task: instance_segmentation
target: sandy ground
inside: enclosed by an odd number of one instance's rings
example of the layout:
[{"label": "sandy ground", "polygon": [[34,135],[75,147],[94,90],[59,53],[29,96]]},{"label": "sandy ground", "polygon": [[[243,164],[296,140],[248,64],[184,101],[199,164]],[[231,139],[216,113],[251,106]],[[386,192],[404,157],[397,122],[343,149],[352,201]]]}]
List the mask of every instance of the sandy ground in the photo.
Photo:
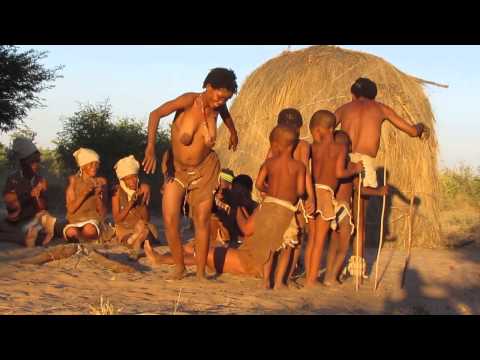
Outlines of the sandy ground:
[{"label": "sandy ground", "polygon": [[[373,274],[363,284],[357,294],[354,288],[354,281],[350,280],[335,288],[302,289],[303,279],[298,280],[299,287],[276,292],[260,289],[260,280],[225,274],[215,280],[200,284],[196,282],[193,274],[181,281],[173,282],[164,280],[170,271],[170,267],[151,268],[145,256],[137,262],[130,262],[122,246],[103,251],[116,260],[133,265],[137,271],[131,274],[116,274],[99,266],[83,254],[39,266],[18,264],[18,259],[39,252],[43,248],[27,249],[12,245],[0,244],[0,314],[91,314],[91,305],[98,308],[101,296],[122,314],[447,314],[480,314],[480,246],[473,244],[457,250],[439,250],[413,249],[411,261],[407,272],[405,289],[400,288],[401,278],[406,252],[402,250],[385,249],[380,264],[381,281],[377,294],[373,292]],[[372,264],[376,251],[370,248],[367,257],[368,264]],[[158,251],[167,252],[166,246],[158,246]]]}]

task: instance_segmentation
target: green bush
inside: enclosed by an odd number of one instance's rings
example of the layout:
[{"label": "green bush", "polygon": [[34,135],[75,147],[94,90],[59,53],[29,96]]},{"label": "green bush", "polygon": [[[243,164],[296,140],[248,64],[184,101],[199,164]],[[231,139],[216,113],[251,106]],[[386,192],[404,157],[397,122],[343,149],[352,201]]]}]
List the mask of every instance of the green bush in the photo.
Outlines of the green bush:
[{"label": "green bush", "polygon": [[472,206],[480,207],[480,167],[475,169],[474,167],[462,164],[456,168],[450,169],[445,169],[441,171],[440,175],[442,194],[442,203],[443,207],[452,207],[458,200],[465,201]]},{"label": "green bush", "polygon": [[[56,148],[53,154],[49,154],[51,161],[57,171],[65,178],[78,170],[73,154],[79,147],[90,148],[96,151],[101,156],[100,174],[106,177],[110,184],[118,182],[113,168],[116,162],[123,157],[133,154],[138,161],[142,162],[147,141],[147,131],[144,123],[130,118],[124,118],[116,121],[112,120],[112,113],[110,104],[106,102],[98,105],[80,105],[80,109],[71,116],[63,120],[63,127],[55,139]],[[141,174],[142,181],[149,183],[152,188],[152,206],[156,208],[160,207],[160,196],[159,189],[164,179],[158,170],[155,175],[147,177]],[[160,131],[157,137],[156,150],[159,159],[170,143],[169,131]]]}]

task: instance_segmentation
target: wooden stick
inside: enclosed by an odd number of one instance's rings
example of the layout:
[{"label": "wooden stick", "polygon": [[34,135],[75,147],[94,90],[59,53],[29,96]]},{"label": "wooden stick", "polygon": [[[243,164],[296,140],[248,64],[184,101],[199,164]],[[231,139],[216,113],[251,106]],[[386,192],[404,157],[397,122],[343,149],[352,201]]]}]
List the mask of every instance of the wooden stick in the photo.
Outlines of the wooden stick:
[{"label": "wooden stick", "polygon": [[449,85],[445,84],[442,84],[431,81],[426,80],[416,77],[412,77],[416,80],[420,82],[436,86],[444,88],[449,88]]},{"label": "wooden stick", "polygon": [[402,279],[401,288],[403,288],[405,284],[406,276],[406,272],[410,261],[411,253],[412,240],[413,224],[413,204],[415,196],[414,192],[410,200],[409,218],[409,222],[408,243],[408,250],[406,259],[403,272]]},{"label": "wooden stick", "polygon": [[[361,210],[360,207],[362,182],[363,184],[361,173],[359,175],[358,200],[357,203],[357,226],[356,247],[356,261],[359,261],[359,239],[360,233],[359,229],[360,219]],[[360,275],[357,267],[355,286],[355,289],[358,293],[359,287],[359,281]]]},{"label": "wooden stick", "polygon": [[[377,289],[378,283],[378,272],[379,264],[383,242],[384,228],[384,222],[386,203],[386,195],[384,195],[383,198],[382,211],[380,229],[380,237],[378,250],[377,255],[375,270],[374,293]],[[385,153],[384,166],[384,185],[385,187],[387,183],[386,179],[387,173],[386,159],[386,155]]]},{"label": "wooden stick", "polygon": [[77,251],[78,248],[76,244],[70,244],[68,245],[62,245],[51,248],[46,250],[41,253],[34,256],[23,259],[19,263],[24,264],[41,265],[53,261],[67,258],[74,255]]}]

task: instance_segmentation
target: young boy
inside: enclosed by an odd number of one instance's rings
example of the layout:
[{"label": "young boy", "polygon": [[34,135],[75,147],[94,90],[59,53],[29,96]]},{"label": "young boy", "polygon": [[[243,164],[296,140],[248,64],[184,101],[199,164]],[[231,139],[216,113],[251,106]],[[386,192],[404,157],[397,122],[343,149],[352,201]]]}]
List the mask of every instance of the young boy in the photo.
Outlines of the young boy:
[{"label": "young boy", "polygon": [[[48,186],[46,179],[39,175],[41,158],[40,153],[32,141],[26,138],[21,137],[14,139],[12,144],[12,148],[15,158],[19,160],[20,165],[20,169],[8,177],[3,192],[3,199],[6,205],[7,213],[7,218],[0,222],[0,241],[6,241],[24,245],[28,247],[34,247],[37,239],[38,234],[41,229],[40,222],[40,216],[47,207],[45,194],[47,190]],[[50,236],[46,233],[46,237]]]},{"label": "young boy", "polygon": [[[297,209],[296,205],[305,192],[305,166],[299,161],[294,160],[292,155],[297,139],[297,133],[289,127],[283,126],[277,126],[270,134],[273,156],[262,165],[256,181],[256,186],[258,190],[266,193],[266,197],[254,215],[256,226],[254,234],[246,238],[244,243],[238,249],[218,247],[209,251],[207,259],[208,266],[214,268],[218,274],[227,273],[258,276],[263,277],[263,283],[266,288],[270,288],[270,278],[274,253],[280,251],[284,242],[283,236]],[[165,263],[163,257],[153,252],[147,240],[145,244],[146,254],[152,263],[157,264]],[[286,269],[278,268],[275,275],[275,290],[283,286],[282,281],[286,273]],[[268,186],[264,185],[268,177]]]},{"label": "young boy", "polygon": [[[291,252],[293,247],[293,257],[287,256],[283,257],[283,261],[291,262],[289,274],[289,279],[291,279],[299,259],[302,245],[300,241],[304,232],[305,226],[305,220],[309,219],[313,219],[312,214],[315,210],[315,196],[310,169],[311,147],[307,141],[303,140],[299,140],[294,150],[293,155],[294,159],[302,162],[305,166],[307,170],[306,177],[306,187],[307,199],[292,221],[284,236],[290,245],[285,251]],[[285,108],[278,114],[277,124],[289,126],[296,131],[299,137],[303,123],[303,119],[301,113],[297,109],[291,108]],[[314,227],[314,221],[308,221],[308,233],[309,241],[313,241]],[[268,151],[267,159],[271,156],[271,150]]]},{"label": "young boy", "polygon": [[68,224],[64,227],[63,232],[65,239],[71,241],[88,241],[99,240],[103,242],[111,240],[114,232],[112,228],[104,222],[107,211],[107,180],[103,177],[98,177],[97,173],[100,163],[99,155],[95,151],[85,148],[79,148],[73,155],[79,168],[79,172],[75,175],[69,177],[69,183],[66,192],[66,203]]},{"label": "young boy", "polygon": [[[377,184],[376,173],[373,164],[378,152],[380,144],[382,124],[386,120],[403,132],[412,137],[428,137],[429,133],[429,129],[422,123],[411,125],[396,114],[394,110],[387,106],[375,100],[377,93],[377,87],[375,83],[369,79],[365,78],[358,78],[351,87],[352,101],[342,106],[334,112],[337,118],[337,126],[340,122],[342,128],[348,135],[352,143],[352,154],[349,155],[352,162],[362,161],[365,167],[365,177],[362,184],[366,187],[377,188]],[[356,229],[359,237],[359,247],[358,252],[360,259],[354,259],[358,264],[365,264],[363,255],[365,232],[365,212],[368,199],[361,199],[360,208],[360,229]],[[355,241],[354,249],[354,253],[357,254],[356,243]],[[361,271],[363,275],[366,271],[363,265]],[[355,188],[357,189],[358,178],[355,181]],[[355,201],[355,209],[357,205]]]},{"label": "young boy", "polygon": [[[351,211],[353,187],[353,178],[340,179],[335,197],[339,208],[339,212],[337,216],[338,226],[337,230],[332,232],[327,257],[326,273],[323,283],[326,286],[330,286],[340,282],[339,278],[340,272],[348,251],[351,237],[354,232],[354,225]],[[347,154],[351,152],[351,143],[347,134],[343,130],[334,131],[334,137],[335,143],[346,147]],[[388,194],[388,186],[382,186],[377,189],[362,187],[362,193],[374,196],[382,196]]]},{"label": "young boy", "polygon": [[140,183],[138,176],[140,165],[133,155],[119,159],[114,168],[120,184],[115,189],[112,198],[112,212],[115,223],[115,231],[117,242],[126,244],[132,247],[132,257],[137,258],[143,242],[148,238],[153,238],[158,239],[158,231],[155,225],[149,222],[150,218],[148,209],[148,205],[150,200],[150,186],[144,183]]},{"label": "young boy", "polygon": [[155,172],[156,168],[155,144],[157,131],[160,119],[174,112],[176,113],[171,129],[171,166],[167,170],[162,202],[163,219],[165,223],[166,237],[176,264],[176,269],[173,275],[172,279],[182,279],[185,272],[185,267],[179,227],[181,208],[185,195],[192,211],[195,231],[195,242],[197,257],[197,279],[205,280],[205,268],[209,246],[210,230],[210,222],[213,200],[213,192],[217,185],[220,166],[218,158],[213,148],[216,136],[216,121],[219,114],[230,131],[231,135],[229,147],[235,150],[238,141],[234,125],[226,105],[227,101],[237,92],[236,76],[233,71],[222,68],[215,68],[208,74],[203,84],[204,92],[200,93],[188,93],[168,102],[151,112],[148,127],[148,142],[143,163],[146,174]]},{"label": "young boy", "polygon": [[334,196],[336,190],[338,185],[338,179],[347,178],[359,173],[362,169],[361,163],[353,164],[346,169],[347,150],[345,146],[334,143],[333,133],[335,125],[335,115],[328,111],[324,110],[320,110],[313,114],[310,123],[310,130],[313,138],[312,153],[312,172],[315,185],[317,212],[317,216],[315,220],[315,232],[314,241],[307,244],[305,260],[307,273],[305,286],[312,287],[317,285],[317,279],[321,261],[324,244],[330,229],[336,230],[337,218],[339,208]]}]

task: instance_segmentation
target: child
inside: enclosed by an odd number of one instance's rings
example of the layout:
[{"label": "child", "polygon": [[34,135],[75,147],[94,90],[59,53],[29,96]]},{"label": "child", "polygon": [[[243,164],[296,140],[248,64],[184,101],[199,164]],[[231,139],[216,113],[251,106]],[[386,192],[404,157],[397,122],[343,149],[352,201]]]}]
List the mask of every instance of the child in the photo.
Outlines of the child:
[{"label": "child", "polygon": [[176,264],[176,269],[172,279],[182,279],[185,272],[185,267],[179,227],[181,208],[185,195],[193,215],[197,261],[197,278],[201,280],[205,279],[205,268],[209,246],[210,230],[210,222],[213,200],[213,193],[217,185],[220,166],[218,158],[213,148],[216,136],[216,121],[219,114],[230,131],[231,135],[229,147],[235,150],[238,141],[234,125],[225,103],[237,92],[236,76],[233,71],[221,68],[215,68],[207,76],[203,85],[205,91],[201,93],[188,93],[162,105],[150,114],[148,129],[148,142],[143,163],[146,173],[152,173],[156,170],[155,141],[160,119],[174,112],[176,113],[171,129],[171,166],[167,169],[166,180],[162,200],[162,208],[167,240]]},{"label": "child", "polygon": [[[339,210],[337,221],[338,221],[338,226],[337,230],[332,232],[327,257],[326,273],[323,283],[326,286],[330,286],[340,282],[339,277],[341,269],[348,251],[351,237],[354,232],[354,225],[351,210],[353,186],[353,177],[346,179],[341,179],[335,197],[338,204]],[[334,137],[335,143],[346,147],[347,153],[351,153],[351,143],[347,134],[343,131],[339,130],[334,132]],[[383,186],[377,189],[362,187],[362,194],[377,196],[382,196],[388,194],[388,186]],[[349,269],[353,272],[351,263]]]},{"label": "child", "polygon": [[93,150],[85,148],[79,148],[73,155],[77,163],[79,170],[77,174],[69,177],[69,183],[66,192],[66,203],[68,224],[63,229],[64,238],[70,241],[99,240],[103,242],[111,240],[114,232],[112,228],[104,222],[107,211],[107,180],[103,177],[98,177],[97,172],[99,167],[100,161],[99,155]]},{"label": "child", "polygon": [[[6,205],[7,213],[7,218],[0,222],[0,241],[6,241],[24,245],[28,247],[34,247],[40,230],[41,216],[47,207],[45,194],[48,188],[48,184],[45,178],[39,175],[41,157],[40,153],[32,141],[26,138],[21,137],[13,139],[12,150],[15,157],[20,163],[20,170],[8,176],[3,192],[3,198]],[[50,235],[47,233],[45,239]]]},{"label": "child", "polygon": [[132,257],[137,258],[143,242],[148,238],[153,238],[158,239],[158,231],[155,225],[149,222],[150,218],[147,206],[150,200],[150,188],[148,184],[142,183],[140,184],[138,176],[140,165],[133,155],[119,159],[114,168],[119,182],[119,184],[114,191],[112,198],[112,211],[115,224],[115,231],[117,242],[128,245],[132,247]]},{"label": "child", "polygon": [[317,211],[317,216],[315,220],[315,230],[314,241],[307,244],[305,260],[307,275],[305,286],[310,287],[317,286],[317,278],[320,266],[324,244],[330,228],[336,229],[337,216],[339,209],[334,196],[336,190],[338,185],[338,179],[351,177],[362,170],[361,164],[350,164],[349,168],[345,168],[347,156],[347,150],[345,146],[334,143],[333,133],[335,125],[335,116],[331,112],[324,110],[320,110],[313,114],[310,123],[310,130],[313,138],[312,153],[312,171],[315,184]]},{"label": "child", "polygon": [[[314,221],[307,220],[314,218],[310,215],[315,211],[315,197],[310,169],[311,147],[307,141],[303,140],[299,140],[294,150],[293,155],[294,159],[302,162],[305,166],[307,170],[306,177],[306,187],[307,199],[298,212],[284,235],[289,245],[286,251],[291,252],[293,247],[293,254],[292,258],[285,256],[284,261],[291,261],[291,265],[289,273],[290,280],[297,266],[301,250],[301,239],[308,221],[308,230],[309,241],[313,241],[314,227]],[[303,119],[301,114],[297,109],[291,108],[287,108],[280,111],[276,124],[289,126],[293,128],[299,136],[303,123]],[[270,149],[267,158],[271,157],[271,151]]]},{"label": "child", "polygon": [[[375,169],[373,163],[377,155],[379,149],[383,122],[387,120],[398,129],[412,137],[424,138],[428,138],[429,134],[429,129],[422,123],[411,125],[395,113],[395,111],[388,106],[379,102],[375,101],[377,94],[377,87],[375,83],[369,79],[365,78],[358,78],[351,87],[352,101],[342,106],[334,112],[337,118],[337,125],[341,123],[341,128],[347,133],[352,143],[352,151],[350,158],[352,162],[362,160],[365,167],[365,177],[362,182],[365,187],[376,188],[378,187]],[[356,260],[356,255],[353,260],[360,265],[365,263],[363,255],[365,232],[365,211],[367,207],[368,197],[365,199],[361,199],[360,208],[360,217],[359,221],[360,229],[356,229],[359,237],[359,250],[356,249],[356,241],[354,244],[354,253],[358,253],[360,258]],[[354,184],[356,189],[358,189],[358,179],[355,179]],[[366,268],[362,265],[363,269],[361,271],[364,276]],[[358,203],[354,202],[356,208]]]},{"label": "child", "polygon": [[[298,140],[298,133],[291,127],[284,125],[277,125],[270,134],[270,138],[272,157],[263,164],[257,177],[256,186],[259,191],[267,194],[255,218],[256,225],[253,237],[258,240],[258,244],[252,240],[253,246],[259,246],[261,251],[257,254],[264,256],[269,255],[266,259],[263,278],[265,287],[270,289],[270,276],[272,271],[273,255],[284,247],[284,234],[292,221],[298,208],[298,200],[305,195],[305,184],[306,168],[303,162],[293,159],[293,152]],[[275,274],[274,289],[284,288],[284,277],[287,270],[288,262],[284,259],[290,255],[289,250],[283,250],[279,259],[279,265]],[[272,222],[276,222],[275,226]]]},{"label": "child", "polygon": [[[230,273],[263,277],[263,286],[270,289],[270,277],[272,270],[273,255],[282,249],[284,241],[283,235],[290,223],[297,209],[296,205],[305,192],[305,166],[299,161],[294,160],[292,155],[297,139],[297,134],[292,128],[280,125],[273,129],[270,135],[273,157],[269,159],[262,165],[256,181],[256,186],[258,190],[266,193],[266,197],[254,215],[256,226],[255,232],[251,237],[247,237],[242,245],[238,249],[218,247],[209,251],[207,259],[208,266],[214,268],[218,274],[226,272]],[[165,258],[155,253],[146,241],[145,246],[146,255],[152,263],[157,264],[165,263]],[[286,268],[278,268],[275,275],[275,289],[283,287],[282,281],[286,273]],[[268,185],[264,184],[268,177]]]}]

